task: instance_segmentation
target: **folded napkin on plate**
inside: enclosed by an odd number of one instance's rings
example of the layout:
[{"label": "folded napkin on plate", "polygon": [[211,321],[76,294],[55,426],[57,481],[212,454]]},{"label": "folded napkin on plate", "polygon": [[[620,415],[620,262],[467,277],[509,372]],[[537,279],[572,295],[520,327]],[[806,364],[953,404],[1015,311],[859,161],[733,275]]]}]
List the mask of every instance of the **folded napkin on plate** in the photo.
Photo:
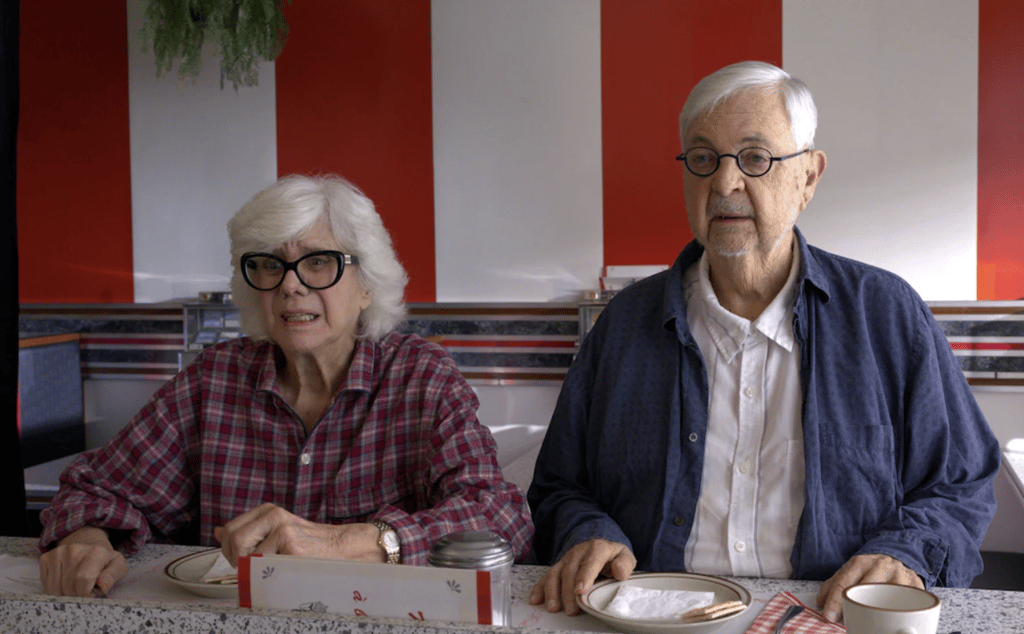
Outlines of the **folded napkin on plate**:
[{"label": "folded napkin on plate", "polygon": [[661,590],[650,589],[627,585],[620,585],[615,596],[605,611],[618,617],[632,619],[667,619],[678,618],[688,610],[709,605],[714,601],[714,592],[704,592]]},{"label": "folded napkin on plate", "polygon": [[805,605],[791,593],[782,592],[773,596],[754,622],[747,630],[745,634],[773,634],[776,626],[786,609],[793,605],[802,605],[805,609],[786,623],[784,630],[785,634],[840,634],[846,632],[845,627],[827,620],[818,612]]},{"label": "folded napkin on plate", "polygon": [[209,583],[213,580],[217,580],[232,575],[237,576],[237,568],[232,567],[221,551],[209,570],[202,578],[202,582]]}]

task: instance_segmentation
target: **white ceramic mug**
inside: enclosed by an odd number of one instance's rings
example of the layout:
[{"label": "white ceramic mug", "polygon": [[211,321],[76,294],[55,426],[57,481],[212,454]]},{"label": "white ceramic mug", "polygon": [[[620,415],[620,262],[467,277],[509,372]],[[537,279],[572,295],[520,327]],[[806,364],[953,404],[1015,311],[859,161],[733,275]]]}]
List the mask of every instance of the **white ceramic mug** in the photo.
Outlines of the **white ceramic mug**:
[{"label": "white ceramic mug", "polygon": [[870,583],[848,587],[843,594],[843,616],[848,634],[936,634],[938,624],[941,602],[937,596],[925,590],[893,584],[881,583]]}]

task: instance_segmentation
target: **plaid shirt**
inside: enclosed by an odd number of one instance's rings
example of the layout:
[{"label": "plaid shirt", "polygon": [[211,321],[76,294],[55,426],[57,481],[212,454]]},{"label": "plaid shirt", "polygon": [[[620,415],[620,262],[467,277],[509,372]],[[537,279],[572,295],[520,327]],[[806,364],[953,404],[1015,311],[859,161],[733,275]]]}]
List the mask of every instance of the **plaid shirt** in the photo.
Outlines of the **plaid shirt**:
[{"label": "plaid shirt", "polygon": [[417,336],[391,333],[378,342],[358,340],[348,374],[325,414],[310,433],[280,393],[275,361],[281,354],[274,344],[241,338],[209,348],[161,390],[107,446],[82,454],[61,476],[61,489],[41,516],[44,527],[40,543],[42,549],[87,524],[109,529],[118,548],[131,555],[149,540],[179,539],[198,524],[200,544],[215,545],[214,528],[267,501],[313,522],[335,524],[381,520],[393,526],[400,537],[403,564],[425,565],[430,545],[452,531],[491,530],[509,540],[518,558],[524,555],[534,528],[521,490],[501,477],[493,437],[477,418],[478,399],[444,349]]}]

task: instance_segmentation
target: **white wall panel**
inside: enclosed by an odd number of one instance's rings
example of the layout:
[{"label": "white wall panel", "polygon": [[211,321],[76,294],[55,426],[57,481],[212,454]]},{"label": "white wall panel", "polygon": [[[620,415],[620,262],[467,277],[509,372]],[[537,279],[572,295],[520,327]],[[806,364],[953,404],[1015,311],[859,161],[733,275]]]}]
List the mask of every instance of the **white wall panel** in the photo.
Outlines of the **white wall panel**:
[{"label": "white wall panel", "polygon": [[598,0],[432,0],[432,37],[437,301],[541,301],[577,298],[581,289],[597,288],[603,259],[600,74],[600,5]]},{"label": "white wall panel", "polygon": [[[1004,464],[994,482],[998,508],[995,516],[982,544],[982,549],[991,551],[1024,553],[1024,540],[1021,536],[1021,528],[1024,524],[1024,508],[1011,484]],[[1024,396],[1020,392],[980,387],[973,390],[974,395],[1001,446],[1005,448],[1011,439],[1024,437],[1024,428],[1020,414],[1024,406]]]},{"label": "white wall panel", "polygon": [[783,61],[785,69],[809,84],[819,108],[819,123],[816,145],[828,155],[828,167],[814,199],[797,223],[811,242],[822,248],[892,270],[907,279],[926,300],[976,300],[977,242],[977,155],[978,3],[968,0],[783,0]]},{"label": "white wall panel", "polygon": [[133,244],[136,302],[150,302],[192,296],[203,290],[228,290],[230,267],[226,220],[259,189],[276,180],[276,123],[274,63],[262,64],[257,87],[234,89],[230,82],[220,89],[218,60],[208,53],[195,85],[178,85],[177,69],[157,80],[153,53],[141,51],[139,34],[143,24],[144,1],[128,0],[128,40]]}]

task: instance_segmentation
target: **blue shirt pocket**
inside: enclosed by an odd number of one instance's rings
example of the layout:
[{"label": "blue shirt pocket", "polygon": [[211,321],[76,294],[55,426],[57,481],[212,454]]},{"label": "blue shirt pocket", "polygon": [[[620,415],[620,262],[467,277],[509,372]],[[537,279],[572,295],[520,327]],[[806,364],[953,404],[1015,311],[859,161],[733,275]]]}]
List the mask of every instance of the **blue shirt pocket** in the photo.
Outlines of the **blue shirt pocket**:
[{"label": "blue shirt pocket", "polygon": [[897,478],[895,452],[895,442],[891,425],[874,424],[870,425],[851,425],[839,430],[822,428],[820,441],[821,491],[829,512],[823,514],[826,527],[834,534],[864,536],[874,533],[886,518],[894,515],[897,505]]}]

